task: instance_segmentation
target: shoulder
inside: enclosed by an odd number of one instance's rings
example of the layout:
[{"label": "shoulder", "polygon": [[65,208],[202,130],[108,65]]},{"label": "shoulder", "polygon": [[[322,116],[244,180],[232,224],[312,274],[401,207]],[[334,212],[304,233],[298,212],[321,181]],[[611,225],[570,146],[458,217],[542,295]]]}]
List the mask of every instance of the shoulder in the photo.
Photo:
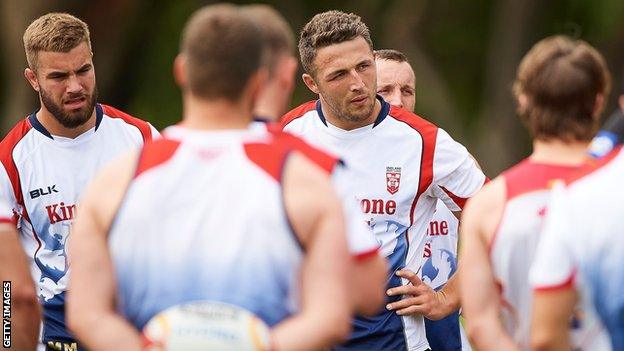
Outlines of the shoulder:
[{"label": "shoulder", "polygon": [[154,135],[152,127],[149,123],[139,118],[133,116],[127,113],[109,105],[103,104],[97,104],[102,110],[103,115],[113,119],[120,120],[124,122],[128,125],[138,129],[142,137],[144,142],[150,141],[153,139]]},{"label": "shoulder", "polygon": [[138,159],[134,176],[136,178],[148,171],[171,160],[173,156],[182,142],[169,139],[161,138],[152,142],[146,143],[142,148],[138,156]]},{"label": "shoulder", "polygon": [[305,103],[293,109],[285,114],[280,120],[279,126],[283,129],[288,125],[295,120],[301,118],[307,113],[316,109],[317,100],[313,100]]},{"label": "shoulder", "polygon": [[428,134],[437,133],[438,127],[434,124],[430,122],[418,115],[412,112],[395,106],[391,106],[389,112],[387,116],[395,120],[403,123],[408,126],[412,129],[422,134]]},{"label": "shoulder", "polygon": [[466,205],[463,210],[461,221],[462,225],[471,226],[475,226],[482,229],[478,232],[484,233],[489,236],[494,233],[502,215],[502,212],[505,205],[506,193],[506,185],[504,177],[500,176],[484,185],[483,188],[467,201]]},{"label": "shoulder", "polygon": [[17,123],[2,140],[0,143],[0,158],[2,158],[4,163],[5,157],[11,157],[13,150],[17,145],[33,128],[27,117]]},{"label": "shoulder", "polygon": [[590,159],[581,167],[575,172],[565,179],[565,185],[574,187],[586,181],[590,181],[594,178],[600,178],[601,174],[604,171],[613,166],[624,164],[624,148],[621,146],[599,159]]}]

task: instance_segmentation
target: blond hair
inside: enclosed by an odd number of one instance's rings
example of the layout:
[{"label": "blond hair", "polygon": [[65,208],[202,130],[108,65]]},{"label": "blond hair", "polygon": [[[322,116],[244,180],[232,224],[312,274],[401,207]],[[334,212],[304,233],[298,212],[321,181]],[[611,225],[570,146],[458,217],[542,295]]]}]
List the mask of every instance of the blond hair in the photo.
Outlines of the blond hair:
[{"label": "blond hair", "polygon": [[85,42],[91,50],[90,36],[88,27],[86,23],[74,16],[66,13],[49,13],[38,18],[30,24],[24,33],[23,38],[24,47],[28,64],[31,69],[36,69],[38,53],[42,51],[58,52],[67,53],[80,44]]}]

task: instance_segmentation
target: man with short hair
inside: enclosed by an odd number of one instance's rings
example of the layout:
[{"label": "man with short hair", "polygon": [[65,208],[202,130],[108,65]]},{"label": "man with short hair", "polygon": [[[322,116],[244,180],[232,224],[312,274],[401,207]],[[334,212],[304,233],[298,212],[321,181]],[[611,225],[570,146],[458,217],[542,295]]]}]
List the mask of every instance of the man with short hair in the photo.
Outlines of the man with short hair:
[{"label": "man with short hair", "polygon": [[[549,211],[546,207],[554,180],[572,175],[587,157],[587,146],[598,128],[599,117],[609,91],[610,75],[602,56],[586,42],[562,36],[553,36],[542,40],[533,46],[520,63],[514,85],[514,92],[520,117],[533,137],[533,151],[529,157],[506,171],[483,188],[467,205],[462,217],[461,236],[462,240],[461,253],[463,267],[460,273],[463,313],[466,317],[468,334],[475,347],[480,350],[523,350],[534,349],[530,344],[530,330],[536,328],[531,324],[532,290],[529,281],[529,269],[534,260],[545,213]],[[578,338],[573,349],[604,350],[609,347],[592,311],[585,310],[566,327],[566,333],[573,332]],[[559,270],[556,263],[547,270],[555,273]],[[546,296],[551,292],[543,291]]]},{"label": "man with short hair", "polygon": [[[423,253],[424,262],[420,274],[422,280],[434,290],[440,290],[457,269],[458,219],[446,206],[443,201],[437,200],[435,212],[426,230],[427,241]],[[396,49],[375,50],[375,58],[377,73],[377,93],[392,105],[400,107],[414,112],[416,99],[416,79],[414,71],[407,59],[406,55]],[[428,343],[433,350],[471,350],[470,345],[464,335],[463,328],[459,322],[459,311],[437,321],[424,319]]]},{"label": "man with short hair", "polygon": [[[359,16],[338,11],[329,11],[314,16],[302,29],[299,45],[300,56],[305,73],[302,78],[310,90],[319,95],[319,100],[306,103],[286,114],[281,121],[285,130],[301,136],[313,145],[326,149],[342,157],[353,170],[352,182],[366,218],[391,266],[387,308],[372,317],[358,317],[353,322],[354,331],[349,341],[338,349],[363,349],[424,350],[429,348],[424,331],[423,315],[434,320],[442,318],[459,309],[459,300],[454,279],[437,293],[427,286],[412,272],[403,267],[420,267],[426,238],[424,234],[435,209],[437,198],[442,199],[452,210],[459,211],[465,199],[473,195],[484,183],[485,177],[463,146],[452,140],[446,132],[408,111],[390,105],[377,96],[375,61],[369,31]],[[417,288],[415,293],[402,298],[404,285],[408,281]]]},{"label": "man with short hair", "polygon": [[88,27],[83,21],[71,15],[62,13],[50,13],[40,17],[30,24],[23,37],[28,66],[24,73],[27,80],[40,97],[40,105],[38,110],[19,122],[0,143],[0,193],[6,195],[14,212],[18,215],[18,225],[25,250],[32,263],[32,269],[37,285],[37,294],[43,307],[42,341],[48,350],[75,350],[80,349],[66,328],[64,315],[65,297],[69,268],[66,251],[71,225],[77,211],[76,203],[84,188],[96,171],[120,153],[149,141],[159,133],[148,123],[130,116],[112,107],[97,103],[97,89]]},{"label": "man with short hair", "polygon": [[[348,289],[351,260],[347,251],[344,217],[339,200],[332,189],[328,173],[299,153],[290,138],[264,129],[251,129],[253,104],[264,88],[267,72],[262,60],[265,46],[259,27],[240,7],[224,4],[207,6],[195,12],[185,26],[181,41],[181,51],[174,61],[174,76],[182,91],[184,106],[182,123],[164,130],[164,138],[118,160],[99,175],[86,192],[75,227],[70,254],[74,264],[68,307],[70,325],[80,339],[92,349],[141,350],[140,333],[150,319],[167,308],[192,301],[205,300],[234,304],[252,312],[271,327],[272,350],[317,350],[329,347],[347,338],[352,304]],[[322,154],[325,159],[335,163],[331,156]]]}]

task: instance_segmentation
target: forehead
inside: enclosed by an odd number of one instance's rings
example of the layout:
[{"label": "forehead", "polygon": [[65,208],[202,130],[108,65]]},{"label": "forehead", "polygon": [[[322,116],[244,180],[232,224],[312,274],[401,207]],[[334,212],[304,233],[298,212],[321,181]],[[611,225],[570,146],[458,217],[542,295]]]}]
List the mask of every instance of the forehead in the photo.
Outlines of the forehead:
[{"label": "forehead", "polygon": [[43,71],[71,71],[76,70],[88,63],[92,63],[92,54],[90,49],[87,44],[83,42],[66,53],[61,52],[43,51],[38,52],[37,61],[37,69]]},{"label": "forehead", "polygon": [[409,63],[405,62],[399,62],[391,60],[379,59],[376,62],[377,69],[378,85],[387,84],[395,84],[415,86],[415,75]]},{"label": "forehead", "polygon": [[373,58],[372,50],[364,38],[358,37],[351,40],[331,45],[318,49],[313,63],[319,72],[324,71],[328,72],[343,69],[349,68],[356,65],[360,62],[364,60]]}]

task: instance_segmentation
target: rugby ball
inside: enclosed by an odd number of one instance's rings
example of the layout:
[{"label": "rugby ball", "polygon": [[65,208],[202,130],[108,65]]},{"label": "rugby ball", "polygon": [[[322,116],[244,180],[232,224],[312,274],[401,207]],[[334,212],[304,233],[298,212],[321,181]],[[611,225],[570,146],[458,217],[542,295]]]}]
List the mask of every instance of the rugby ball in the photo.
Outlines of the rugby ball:
[{"label": "rugby ball", "polygon": [[240,307],[225,303],[209,301],[198,301],[171,307],[157,314],[144,327],[142,335],[145,345],[144,350],[157,351],[230,350],[252,351],[270,350],[270,331],[268,326],[252,313]]}]

